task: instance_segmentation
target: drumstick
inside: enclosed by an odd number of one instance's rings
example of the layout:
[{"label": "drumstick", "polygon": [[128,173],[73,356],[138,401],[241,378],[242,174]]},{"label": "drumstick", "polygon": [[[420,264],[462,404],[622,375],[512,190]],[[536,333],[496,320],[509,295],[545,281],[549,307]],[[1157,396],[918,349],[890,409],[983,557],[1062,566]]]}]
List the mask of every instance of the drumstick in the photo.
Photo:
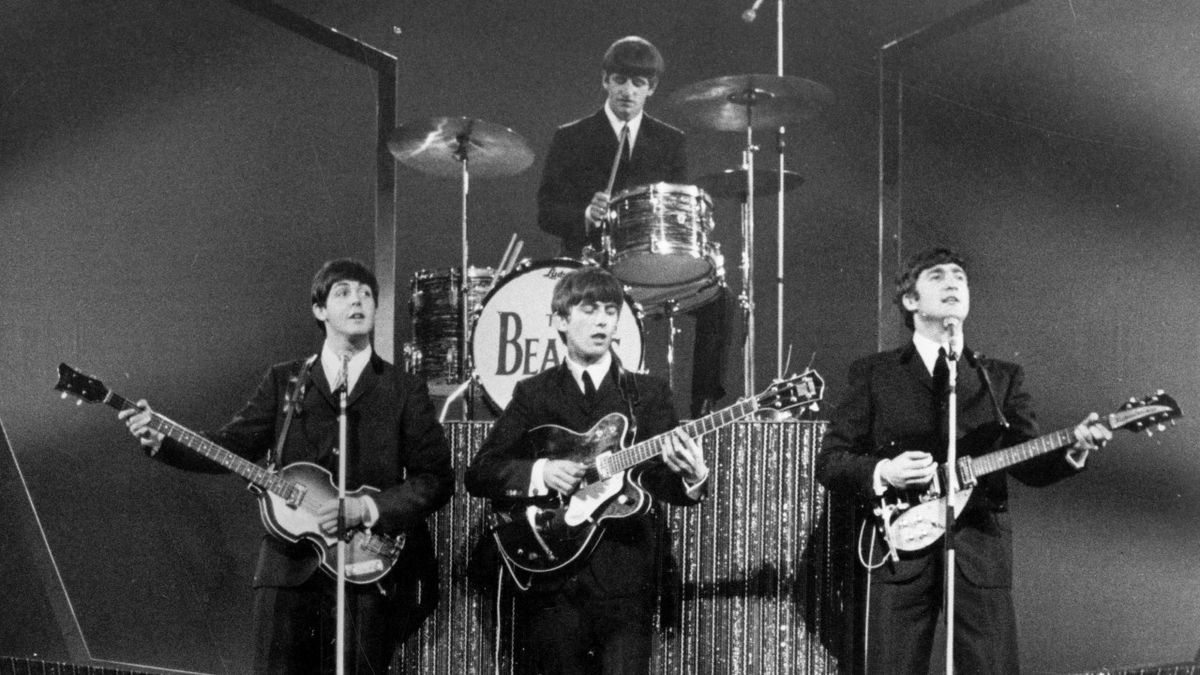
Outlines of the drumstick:
[{"label": "drumstick", "polygon": [[514,251],[507,267],[504,272],[506,276],[518,264],[520,253],[523,247],[523,240],[517,242],[516,247]]},{"label": "drumstick", "polygon": [[517,235],[514,231],[497,267],[497,272],[502,273],[507,263],[514,244],[517,238]]},{"label": "drumstick", "polygon": [[612,164],[605,192],[605,194],[611,197],[612,190],[615,180],[621,157],[627,141],[628,131],[627,125],[622,128],[619,140],[618,148]]}]

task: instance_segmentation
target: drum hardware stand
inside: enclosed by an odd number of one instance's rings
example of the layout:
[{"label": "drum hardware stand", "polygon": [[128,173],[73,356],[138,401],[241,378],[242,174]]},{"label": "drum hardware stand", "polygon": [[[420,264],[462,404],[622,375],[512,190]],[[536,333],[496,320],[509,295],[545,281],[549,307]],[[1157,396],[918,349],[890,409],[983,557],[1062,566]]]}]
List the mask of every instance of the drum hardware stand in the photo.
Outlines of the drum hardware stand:
[{"label": "drum hardware stand", "polygon": [[[468,305],[470,289],[469,280],[468,205],[469,183],[470,178],[468,150],[472,125],[468,124],[467,129],[456,137],[457,147],[453,156],[461,165],[461,259],[459,292],[460,296],[460,329],[459,352],[457,356],[457,374],[469,384],[473,382],[473,378],[467,376],[472,371],[467,348],[467,334],[469,330],[469,318]],[[473,386],[467,386],[463,400],[462,421],[468,421],[473,418],[476,393]]]},{"label": "drum hardware stand", "polygon": [[675,341],[678,330],[675,325],[675,317],[677,313],[677,302],[674,298],[663,302],[664,317],[667,319],[668,332],[667,355],[667,362],[668,384],[671,390],[675,391]]},{"label": "drum hardware stand", "polygon": [[742,233],[743,239],[742,266],[742,292],[738,299],[742,309],[744,330],[743,347],[743,395],[752,395],[755,391],[755,366],[754,271],[754,153],[758,150],[753,141],[753,105],[760,100],[774,97],[768,92],[753,88],[748,88],[741,93],[730,97],[730,101],[746,106],[746,145],[743,151],[743,168],[746,172],[747,191],[742,206]]}]

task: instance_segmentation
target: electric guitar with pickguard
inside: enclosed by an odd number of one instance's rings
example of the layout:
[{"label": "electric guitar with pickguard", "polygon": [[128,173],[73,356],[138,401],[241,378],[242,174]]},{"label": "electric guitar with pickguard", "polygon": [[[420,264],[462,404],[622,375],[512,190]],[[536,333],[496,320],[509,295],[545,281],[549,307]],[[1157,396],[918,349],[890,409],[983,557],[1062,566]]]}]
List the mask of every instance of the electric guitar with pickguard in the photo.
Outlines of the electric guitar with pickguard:
[{"label": "electric guitar with pickguard", "polygon": [[[1051,452],[1068,447],[1075,442],[1073,426],[1006,448],[979,456],[965,456],[957,458],[955,475],[950,476],[944,463],[938,466],[934,480],[927,488],[912,490],[890,489],[875,501],[874,512],[893,558],[897,558],[897,551],[920,551],[937,541],[945,531],[947,499],[952,499],[955,517],[965,507],[979,478]],[[1131,400],[1112,413],[1101,417],[1097,422],[1111,430],[1124,429],[1151,433],[1149,427],[1165,428],[1164,423],[1183,415],[1172,397],[1160,391],[1139,401]],[[941,486],[950,486],[949,495]]]},{"label": "electric guitar with pickguard", "polygon": [[[580,433],[555,425],[543,425],[530,430],[525,441],[548,451],[551,458],[573,460],[587,465],[586,474],[575,492],[568,496],[553,494],[509,504],[496,504],[492,516],[492,534],[502,558],[511,573],[516,569],[535,574],[559,570],[588,555],[602,537],[605,521],[645,512],[651,507],[651,496],[629,474],[632,469],[659,456],[674,430],[623,448],[629,421],[623,414],[613,412],[603,417],[587,431]],[[824,380],[811,368],[803,373],[775,381],[761,393],[679,427],[691,438],[696,439],[760,410],[787,410],[803,406],[812,406],[824,396]]]},{"label": "electric guitar with pickguard", "polygon": [[[338,492],[331,473],[322,467],[308,462],[296,462],[276,471],[271,471],[245,459],[174,422],[159,413],[152,413],[150,427],[246,479],[258,497],[261,517],[265,528],[275,536],[288,542],[309,541],[319,554],[321,569],[336,579],[337,539],[322,533],[316,514],[322,506],[338,499]],[[405,536],[389,537],[359,527],[346,532],[345,579],[354,584],[369,584],[380,580],[394,567],[405,545]],[[140,409],[136,404],[112,392],[99,380],[82,374],[65,364],[60,364],[56,390],[79,397],[77,402],[104,403],[118,410]],[[380,492],[375,487],[364,486],[346,495],[355,497]]]}]

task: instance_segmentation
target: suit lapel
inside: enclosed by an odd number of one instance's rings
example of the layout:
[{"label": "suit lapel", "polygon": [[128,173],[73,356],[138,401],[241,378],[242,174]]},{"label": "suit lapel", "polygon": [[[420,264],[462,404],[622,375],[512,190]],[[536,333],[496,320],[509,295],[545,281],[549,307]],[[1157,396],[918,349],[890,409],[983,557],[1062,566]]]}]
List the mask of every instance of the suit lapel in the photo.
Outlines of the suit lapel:
[{"label": "suit lapel", "polygon": [[913,343],[909,342],[906,347],[902,348],[899,355],[901,369],[906,372],[907,376],[917,381],[929,392],[933,392],[933,378]]}]

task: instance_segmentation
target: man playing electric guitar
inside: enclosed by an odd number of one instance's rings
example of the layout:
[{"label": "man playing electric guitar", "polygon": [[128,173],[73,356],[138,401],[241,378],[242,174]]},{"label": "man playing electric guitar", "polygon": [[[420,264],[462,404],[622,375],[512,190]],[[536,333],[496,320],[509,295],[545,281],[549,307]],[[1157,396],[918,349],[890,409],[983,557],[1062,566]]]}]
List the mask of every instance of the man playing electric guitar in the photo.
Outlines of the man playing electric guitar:
[{"label": "man playing electric guitar", "polygon": [[[423,382],[402,372],[373,352],[371,343],[379,285],[369,269],[353,259],[327,262],[312,279],[311,310],[325,337],[320,357],[272,365],[249,400],[228,424],[206,437],[253,463],[267,457],[275,469],[315,464],[336,478],[338,465],[340,390],[346,388],[348,418],[344,523],[349,532],[367,528],[405,543],[393,570],[374,583],[346,587],[346,673],[385,673],[397,644],[418,627],[437,601],[437,567],[425,519],[449,500],[455,486],[449,447]],[[254,577],[254,673],[306,674],[333,673],[336,656],[336,582],[319,571],[319,551],[309,542],[268,535],[263,538]],[[191,450],[173,436],[164,436],[145,400],[119,414],[133,434],[156,459],[192,471],[224,471],[224,467]],[[312,536],[335,536],[338,524],[337,492],[331,499],[309,506],[305,498],[287,517],[312,519]]]},{"label": "man playing electric guitar", "polygon": [[[610,350],[624,296],[622,285],[606,270],[586,266],[563,277],[554,288],[551,319],[566,344],[567,357],[560,365],[520,382],[464,476],[470,494],[507,504],[572,498],[590,470],[585,462],[555,455],[553,448],[533,446],[534,430],[549,424],[577,432],[586,431],[605,415],[618,412],[630,419],[637,441],[670,431],[679,424],[670,391],[665,381],[622,369]],[[517,657],[543,673],[605,672],[610,674],[647,672],[650,660],[653,635],[653,607],[670,548],[665,522],[654,507],[607,520],[591,552],[554,571],[528,575],[528,590],[520,596],[517,634],[528,640],[526,651]],[[699,444],[677,430],[663,446],[661,457],[629,472],[625,494],[643,496],[641,491],[675,505],[696,504],[704,494],[708,470]]]},{"label": "man playing electric guitar", "polygon": [[[850,366],[846,393],[834,412],[816,464],[816,478],[830,490],[872,501],[892,491],[920,490],[931,486],[938,463],[946,462],[948,365],[940,350],[962,355],[957,361],[957,456],[976,456],[1037,437],[1035,418],[1019,365],[976,356],[963,346],[961,327],[970,310],[970,296],[964,262],[947,248],[920,252],[905,263],[896,281],[895,301],[914,337],[906,346],[859,359]],[[1073,429],[1073,446],[980,478],[953,529],[956,554],[954,664],[957,673],[998,674],[1018,673],[1015,615],[1011,597],[1012,555],[1005,472],[1030,485],[1043,486],[1080,471],[1089,451],[1106,443],[1112,435],[1093,412]],[[944,596],[944,546],[938,545],[885,557],[886,543],[875,546],[877,567],[871,572],[867,629],[867,673],[928,673],[934,633]],[[984,435],[991,437],[984,443],[969,442]]]}]

